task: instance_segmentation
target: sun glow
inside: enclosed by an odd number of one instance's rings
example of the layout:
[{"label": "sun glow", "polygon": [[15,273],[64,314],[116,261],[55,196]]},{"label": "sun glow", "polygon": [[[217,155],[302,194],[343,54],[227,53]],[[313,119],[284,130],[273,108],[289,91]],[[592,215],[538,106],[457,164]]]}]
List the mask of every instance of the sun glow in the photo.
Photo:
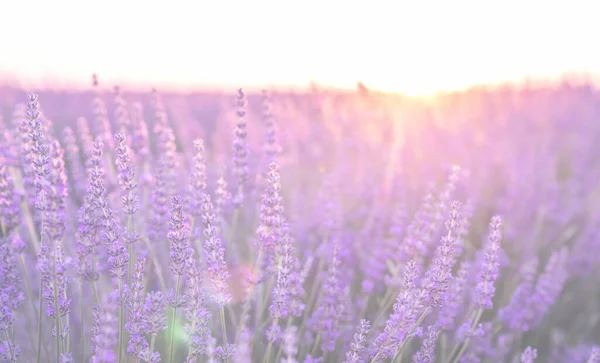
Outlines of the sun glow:
[{"label": "sun glow", "polygon": [[600,63],[600,52],[587,41],[600,27],[592,17],[593,2],[576,1],[572,3],[510,0],[492,4],[468,0],[446,1],[376,1],[370,2],[304,1],[295,6],[273,0],[200,2],[185,1],[153,2],[107,0],[91,8],[87,2],[68,0],[46,1],[33,0],[25,2],[6,2],[0,15],[3,55],[0,59],[0,77],[26,83],[88,86],[91,72],[98,72],[105,82],[144,87],[155,85],[165,88],[186,89],[204,86],[226,87],[271,85],[305,87],[312,81],[338,87],[354,87],[356,80],[376,89],[418,95],[444,90],[461,89],[475,84],[517,80],[527,76],[555,77],[565,72],[576,71],[596,73]]}]

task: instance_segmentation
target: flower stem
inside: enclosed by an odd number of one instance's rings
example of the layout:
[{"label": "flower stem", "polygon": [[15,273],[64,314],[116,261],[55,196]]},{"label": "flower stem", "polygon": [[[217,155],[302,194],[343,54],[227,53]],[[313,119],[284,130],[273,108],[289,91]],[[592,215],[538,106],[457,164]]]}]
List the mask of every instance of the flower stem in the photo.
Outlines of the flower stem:
[{"label": "flower stem", "polygon": [[82,278],[79,282],[79,286],[80,308],[80,318],[81,324],[80,329],[81,341],[80,339],[81,349],[81,361],[84,362],[85,360],[85,332],[84,325],[85,319],[84,314],[83,291],[83,276]]},{"label": "flower stem", "polygon": [[229,345],[227,337],[226,327],[225,314],[224,307],[222,304],[220,307],[220,315],[221,325],[223,340],[223,346],[225,354],[225,362],[227,363],[229,360],[229,349],[228,345]]},{"label": "flower stem", "polygon": [[122,351],[123,347],[124,335],[124,313],[123,290],[123,282],[120,278],[118,281],[119,295],[119,337],[117,359],[119,363],[121,362]]},{"label": "flower stem", "polygon": [[54,311],[56,334],[56,362],[60,363],[61,350],[60,343],[61,339],[60,309],[58,299],[59,299],[58,294],[58,288],[56,278],[56,249],[54,249],[53,254],[53,285]]},{"label": "flower stem", "polygon": [[172,362],[173,360],[173,354],[174,346],[173,348],[174,340],[175,324],[177,311],[178,297],[181,280],[181,275],[178,275],[177,280],[175,292],[175,299],[171,321],[171,329],[169,341],[169,358],[168,362]]},{"label": "flower stem", "polygon": [[[465,352],[469,344],[471,335],[472,335],[483,313],[483,309],[479,308],[472,322],[471,328],[468,335],[465,340],[461,347],[460,343],[455,346],[452,352],[449,356],[448,362],[457,363]],[[455,353],[457,356],[454,357]],[[459,349],[460,346],[460,351]]]}]

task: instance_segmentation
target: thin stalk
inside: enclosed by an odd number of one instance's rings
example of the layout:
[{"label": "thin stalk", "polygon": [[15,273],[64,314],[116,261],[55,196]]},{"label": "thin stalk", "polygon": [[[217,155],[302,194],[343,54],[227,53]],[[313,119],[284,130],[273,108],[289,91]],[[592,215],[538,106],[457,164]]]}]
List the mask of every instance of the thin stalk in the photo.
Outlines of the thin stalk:
[{"label": "thin stalk", "polygon": [[324,266],[324,262],[322,258],[319,258],[319,262],[317,268],[316,273],[313,285],[312,285],[310,294],[303,314],[302,321],[300,325],[300,329],[299,336],[303,336],[306,326],[306,322],[309,316],[310,312],[312,312],[313,305],[316,301],[316,297],[320,287],[320,285],[318,281],[318,277],[320,273]]},{"label": "thin stalk", "polygon": [[311,351],[311,356],[314,356],[316,353],[320,343],[321,338],[321,334],[319,333],[316,338],[314,343],[313,344]]},{"label": "thin stalk", "polygon": [[[447,361],[448,362],[451,360],[452,363],[457,363],[462,356],[465,352],[469,344],[471,335],[472,335],[483,313],[483,309],[479,308],[477,312],[473,321],[468,335],[465,340],[461,347],[460,343],[455,346],[452,352],[449,357],[451,358]],[[456,354],[453,360],[452,358]],[[459,349],[460,346],[460,351]]]},{"label": "thin stalk", "polygon": [[173,358],[173,346],[174,340],[175,324],[177,311],[178,297],[181,281],[181,275],[178,275],[177,280],[175,292],[175,306],[173,307],[173,311],[171,321],[171,329],[169,343],[169,358],[168,362],[172,362]]},{"label": "thin stalk", "polygon": [[[40,363],[41,355],[42,333],[42,329],[43,323],[42,319],[43,303],[43,283],[40,277],[40,284],[39,297],[38,304],[39,302],[38,319],[38,340],[37,359],[37,363]],[[43,246],[44,242],[44,238],[45,218],[42,210],[41,217],[40,244]],[[28,215],[28,218],[31,219],[31,215]],[[45,206],[45,197],[43,203]]]},{"label": "thin stalk", "polygon": [[124,313],[123,290],[123,282],[120,278],[118,281],[119,295],[120,306],[119,307],[119,333],[118,352],[117,359],[119,363],[121,362],[122,351],[123,347],[124,335]]},{"label": "thin stalk", "polygon": [[[131,277],[134,266],[133,245],[128,240],[128,246],[127,246],[129,258],[128,268],[127,281],[128,284],[131,284]],[[133,228],[132,215],[128,214],[127,217],[127,228],[128,236],[131,236]]]},{"label": "thin stalk", "polygon": [[[283,352],[282,346],[280,345],[277,353],[275,358],[275,362],[279,362],[282,354]],[[286,330],[291,326],[292,322],[292,318],[290,316],[287,320],[286,326]]]},{"label": "thin stalk", "polygon": [[229,360],[228,355],[229,357],[229,351],[227,335],[226,331],[226,327],[225,314],[224,308],[221,304],[220,309],[220,313],[221,327],[223,339],[223,346],[225,353],[226,358],[225,361],[227,363]]},{"label": "thin stalk", "polygon": [[81,362],[85,362],[85,333],[84,324],[85,320],[84,315],[83,292],[83,276],[82,278],[79,282],[79,287],[80,307],[79,305],[80,311],[80,323],[81,321],[80,329],[80,333],[81,337],[80,341],[81,347]]},{"label": "thin stalk", "polygon": [[13,354],[12,344],[11,341],[14,342],[13,338],[12,340],[9,333],[6,329],[5,332],[5,334],[7,341],[9,349],[9,353],[11,357],[15,356]]},{"label": "thin stalk", "polygon": [[[243,328],[243,326],[245,319],[248,314],[250,308],[250,304],[251,296],[254,290],[252,289],[250,292],[249,296],[246,297],[242,310],[242,313],[240,318],[240,322],[236,331],[235,343],[236,343],[240,333]],[[262,245],[259,249],[254,267],[254,271],[258,268],[260,261],[262,257],[263,250]]]},{"label": "thin stalk", "polygon": [[147,238],[142,238],[142,239],[149,249],[152,262],[153,267],[154,266],[158,280],[162,290],[165,291],[166,289],[166,284],[163,276],[162,269],[150,242]]},{"label": "thin stalk", "polygon": [[[38,336],[37,359],[37,363],[40,363],[41,355],[41,348],[43,336],[42,332],[43,320],[42,322],[43,302],[42,290],[43,288],[43,283],[40,279],[40,286],[39,297],[38,304],[39,302],[38,319]],[[46,356],[48,356],[48,352],[46,350]],[[47,349],[45,343],[44,345],[45,349]]]},{"label": "thin stalk", "polygon": [[432,309],[429,307],[427,307],[417,321],[413,326],[406,337],[398,348],[394,357],[396,357],[401,356],[404,349],[408,344],[409,341],[411,340],[412,336],[417,328],[421,325],[423,321],[430,311]]},{"label": "thin stalk", "polygon": [[154,334],[152,334],[150,343],[149,352],[150,350],[150,355],[151,357],[154,351],[154,348],[156,340],[156,335]]},{"label": "thin stalk", "polygon": [[56,339],[56,362],[60,363],[61,348],[60,344],[61,338],[60,310],[59,306],[58,297],[58,288],[56,278],[56,250],[54,250],[53,257],[53,281],[54,313],[55,317]]}]

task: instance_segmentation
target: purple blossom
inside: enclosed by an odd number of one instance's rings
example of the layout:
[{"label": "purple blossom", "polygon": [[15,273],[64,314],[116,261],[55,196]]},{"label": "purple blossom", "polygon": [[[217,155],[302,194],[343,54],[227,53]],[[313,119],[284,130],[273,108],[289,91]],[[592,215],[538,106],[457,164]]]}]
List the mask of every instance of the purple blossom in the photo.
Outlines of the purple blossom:
[{"label": "purple blossom", "polygon": [[456,328],[456,321],[461,311],[461,308],[466,296],[466,292],[468,291],[467,280],[467,276],[472,266],[467,262],[463,262],[460,267],[456,276],[450,283],[449,289],[446,302],[439,311],[438,323],[441,329],[445,331],[450,331]]},{"label": "purple blossom", "polygon": [[19,197],[15,192],[13,180],[8,173],[8,169],[5,165],[0,165],[0,220],[6,231],[3,231],[7,234],[14,229],[18,227],[21,222],[21,213],[19,205]]},{"label": "purple blossom", "polygon": [[384,330],[376,339],[373,344],[374,348],[374,354],[380,359],[392,358],[394,353],[400,344],[407,336],[411,327],[415,324],[418,312],[421,308],[421,304],[419,300],[418,291],[415,284],[417,273],[416,261],[410,260],[404,268],[404,279],[401,292],[397,296],[396,301],[393,307],[393,312],[387,320]]},{"label": "purple blossom", "polygon": [[194,357],[205,354],[210,334],[209,326],[210,314],[206,306],[206,301],[205,292],[202,286],[202,271],[195,259],[191,258],[188,261],[186,287],[184,294],[185,305],[184,308],[187,321],[184,327],[188,342],[189,347],[188,358]]},{"label": "purple blossom", "polygon": [[102,98],[99,88],[98,76],[94,74],[92,78],[94,96],[92,104],[93,124],[96,128],[94,131],[95,137],[100,139],[102,143],[106,145],[110,149],[114,148],[112,141],[112,134],[110,122],[108,118],[108,113],[105,102]]},{"label": "purple blossom", "polygon": [[523,352],[520,358],[521,363],[534,363],[537,357],[537,350],[532,348],[529,345]]},{"label": "purple blossom", "polygon": [[236,113],[238,120],[235,130],[235,138],[233,144],[233,163],[235,176],[237,177],[237,189],[234,195],[234,202],[237,207],[241,206],[245,198],[244,190],[244,186],[248,180],[249,169],[248,164],[248,159],[249,147],[246,140],[247,136],[247,126],[245,118],[246,112],[246,102],[245,95],[240,87],[237,94],[237,108]]},{"label": "purple blossom", "polygon": [[345,289],[342,285],[341,277],[343,273],[342,268],[342,261],[340,257],[340,242],[334,239],[333,244],[333,253],[322,289],[323,290],[320,301],[312,317],[312,329],[321,335],[321,349],[326,352],[330,352],[334,351],[338,339],[341,335],[341,320],[345,311],[344,300]]},{"label": "purple blossom", "polygon": [[353,340],[351,344],[351,351],[347,352],[345,358],[344,363],[360,363],[364,362],[361,356],[366,346],[367,340],[367,336],[371,329],[371,325],[368,320],[362,319],[359,324],[356,332],[353,337]]},{"label": "purple blossom", "polygon": [[189,190],[190,198],[190,213],[195,216],[200,216],[201,199],[206,190],[207,186],[205,151],[204,141],[201,139],[196,139],[194,142],[194,168],[190,180]]},{"label": "purple blossom", "polygon": [[474,302],[477,307],[481,309],[491,309],[493,305],[492,301],[495,291],[494,285],[499,273],[499,262],[498,260],[501,248],[500,243],[502,237],[501,234],[502,220],[498,215],[491,218],[488,242],[485,246],[484,259],[481,263],[478,275],[477,282],[474,293]]},{"label": "purple blossom", "polygon": [[424,286],[427,295],[425,303],[432,308],[439,308],[444,304],[449,283],[452,277],[452,272],[455,262],[454,250],[455,240],[454,234],[456,230],[460,216],[460,210],[461,204],[456,201],[452,203],[450,215],[448,221],[446,222],[447,234],[441,238],[441,242],[437,249],[434,262],[432,266],[425,277]]},{"label": "purple blossom", "polygon": [[268,90],[262,90],[262,118],[265,129],[265,137],[263,149],[265,154],[267,163],[270,163],[276,161],[276,157],[281,153],[281,147],[277,141],[277,126],[272,113],[272,102]]},{"label": "purple blossom", "polygon": [[222,306],[228,304],[231,300],[228,283],[229,278],[229,274],[225,258],[225,251],[219,237],[219,230],[209,194],[202,194],[200,202],[200,208],[202,212],[202,221],[204,225],[204,235],[205,239],[204,246],[204,257],[212,287],[213,296],[216,302]]},{"label": "purple blossom", "polygon": [[148,328],[144,324],[143,312],[144,296],[144,272],[147,262],[145,256],[138,257],[134,272],[131,278],[131,285],[126,287],[125,300],[128,310],[127,321],[125,325],[126,331],[130,334],[130,338],[127,349],[128,354],[138,358],[144,350],[148,348],[148,344],[144,336]]},{"label": "purple blossom", "polygon": [[413,357],[413,363],[434,363],[436,355],[435,354],[436,343],[439,333],[439,327],[432,325],[427,328],[427,332],[419,350]]},{"label": "purple blossom", "polygon": [[150,291],[147,295],[144,305],[143,310],[144,323],[147,328],[147,333],[155,336],[167,328],[167,316],[166,318],[167,300],[166,295],[161,291]]},{"label": "purple blossom", "polygon": [[181,276],[185,274],[186,264],[192,252],[190,249],[188,242],[189,234],[189,227],[184,214],[184,198],[176,196],[171,199],[171,208],[168,238],[170,242],[170,268],[172,273],[176,275]]}]

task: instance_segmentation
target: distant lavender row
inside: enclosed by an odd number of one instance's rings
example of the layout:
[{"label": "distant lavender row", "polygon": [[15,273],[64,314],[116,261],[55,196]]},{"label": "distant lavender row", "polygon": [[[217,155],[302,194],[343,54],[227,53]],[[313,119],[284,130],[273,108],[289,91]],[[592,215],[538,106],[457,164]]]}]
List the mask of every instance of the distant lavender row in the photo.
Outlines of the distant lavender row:
[{"label": "distant lavender row", "polygon": [[[193,100],[164,99],[156,90],[136,101],[117,87],[109,94],[103,92],[95,76],[92,97],[73,95],[53,102],[35,94],[23,95],[10,116],[0,122],[0,358],[2,362],[286,362],[430,362],[600,362],[600,208],[600,164],[595,151],[600,137],[595,100],[590,89],[502,90],[465,96],[447,96],[432,104],[380,94],[334,94],[314,91],[306,95],[263,94],[248,97],[241,89],[226,102],[199,103],[221,115],[209,121],[192,116]],[[65,108],[79,112],[63,120]]]}]

